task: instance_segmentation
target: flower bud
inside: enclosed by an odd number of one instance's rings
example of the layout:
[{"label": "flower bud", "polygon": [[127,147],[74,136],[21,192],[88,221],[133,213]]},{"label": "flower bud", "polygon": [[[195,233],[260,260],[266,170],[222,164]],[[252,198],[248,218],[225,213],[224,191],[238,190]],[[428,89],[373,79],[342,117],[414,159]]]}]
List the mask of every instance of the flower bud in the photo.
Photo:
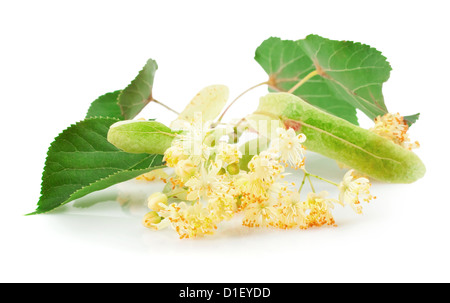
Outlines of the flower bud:
[{"label": "flower bud", "polygon": [[187,160],[180,160],[177,164],[175,168],[175,171],[176,175],[183,179],[186,179],[192,176],[196,170],[196,166],[195,165],[190,159],[185,159]]},{"label": "flower bud", "polygon": [[227,166],[227,170],[229,174],[234,175],[238,174],[240,170],[239,164],[237,163],[233,163]]},{"label": "flower bud", "polygon": [[144,215],[142,222],[145,227],[157,230],[157,227],[152,224],[157,224],[161,222],[161,218],[156,211],[151,211]]},{"label": "flower bud", "polygon": [[214,147],[216,144],[216,142],[214,134],[210,134],[206,136],[204,140],[204,144],[210,147]]},{"label": "flower bud", "polygon": [[159,211],[163,209],[160,204],[163,203],[161,204],[167,205],[167,203],[168,199],[166,195],[160,192],[156,192],[151,195],[150,196],[147,201],[148,201],[148,207],[153,210],[155,211]]},{"label": "flower bud", "polygon": [[170,147],[164,152],[164,156],[163,160],[165,161],[167,166],[170,167],[174,168],[179,161],[182,160],[186,159],[188,156],[184,153],[182,143],[181,145],[178,141],[174,141],[174,142],[171,147]]}]

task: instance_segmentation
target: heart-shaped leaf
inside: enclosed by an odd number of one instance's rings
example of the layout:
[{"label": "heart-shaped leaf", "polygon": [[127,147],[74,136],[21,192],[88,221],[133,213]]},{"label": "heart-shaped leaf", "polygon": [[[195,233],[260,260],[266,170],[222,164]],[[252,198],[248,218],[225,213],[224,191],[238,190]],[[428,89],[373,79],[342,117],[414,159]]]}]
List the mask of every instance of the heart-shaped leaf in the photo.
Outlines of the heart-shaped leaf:
[{"label": "heart-shaped leaf", "polygon": [[[360,110],[372,119],[388,112],[382,92],[383,83],[388,80],[391,68],[385,57],[376,49],[364,44],[347,41],[339,41],[327,39],[316,35],[309,35],[304,39],[295,41],[270,38],[263,42],[256,51],[255,59],[269,75],[269,86],[272,91],[288,91],[301,98],[311,104],[357,125],[356,109]],[[417,115],[408,116],[407,122],[411,124],[416,120]]]},{"label": "heart-shaped leaf", "polygon": [[44,213],[93,192],[136,177],[152,170],[163,167],[163,155],[151,154],[132,154],[123,152],[107,141],[106,137],[110,126],[120,120],[112,118],[88,118],[71,126],[60,134],[54,141],[49,148],[42,179],[41,196],[39,200],[37,210],[31,214]]},{"label": "heart-shaped leaf", "polygon": [[[284,40],[272,37],[263,42],[256,51],[255,59],[264,69],[269,76],[269,86],[272,91],[287,91],[290,89],[315,69],[313,62],[296,41]],[[358,125],[355,107],[334,95],[334,93],[325,82],[317,76],[305,83],[292,93],[300,97],[309,103],[330,113],[347,120]]]}]

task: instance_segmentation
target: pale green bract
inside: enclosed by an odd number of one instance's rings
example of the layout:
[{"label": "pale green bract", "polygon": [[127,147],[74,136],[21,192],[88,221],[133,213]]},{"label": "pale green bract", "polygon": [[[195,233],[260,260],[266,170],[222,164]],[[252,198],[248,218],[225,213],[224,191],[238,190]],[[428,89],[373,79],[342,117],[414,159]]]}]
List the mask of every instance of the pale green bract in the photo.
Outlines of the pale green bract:
[{"label": "pale green bract", "polygon": [[176,132],[172,132],[170,128],[158,122],[154,121],[127,120],[118,122],[112,125],[108,131],[107,140],[118,148],[126,152],[131,153],[163,154],[171,145],[171,143],[176,136]]},{"label": "pale green bract", "polygon": [[192,122],[194,118],[196,113],[201,113],[203,122],[212,121],[218,117],[226,103],[228,99],[229,95],[229,90],[227,86],[223,85],[211,85],[204,88],[196,94],[181,113],[177,119],[171,123],[171,127],[174,128],[182,127],[185,122],[190,123]]},{"label": "pale green bract", "polygon": [[424,176],[426,170],[424,164],[416,154],[387,139],[335,116],[327,113],[309,104],[300,98],[289,93],[270,93],[260,99],[259,107],[255,113],[259,115],[265,115],[270,118],[281,122],[288,128],[292,128],[306,135],[305,145],[307,149],[336,160],[372,178],[389,183],[411,183]]}]

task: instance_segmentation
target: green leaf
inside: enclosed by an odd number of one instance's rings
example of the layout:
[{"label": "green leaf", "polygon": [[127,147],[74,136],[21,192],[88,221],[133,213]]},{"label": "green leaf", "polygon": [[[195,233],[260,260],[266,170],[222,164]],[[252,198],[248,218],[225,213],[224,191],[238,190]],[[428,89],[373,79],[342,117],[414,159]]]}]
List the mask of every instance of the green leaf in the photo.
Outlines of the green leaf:
[{"label": "green leaf", "polygon": [[[272,91],[288,91],[303,79],[309,79],[291,93],[313,105],[327,112],[342,118],[357,125],[356,109],[360,110],[372,119],[388,112],[382,93],[382,86],[389,78],[391,68],[385,57],[376,49],[364,44],[347,41],[339,41],[327,39],[316,35],[309,35],[305,39],[296,41],[284,40],[277,38],[270,38],[263,42],[260,47],[256,50],[255,59],[269,75],[269,86]],[[412,123],[416,120],[412,117],[408,121]]]},{"label": "green leaf", "polygon": [[152,95],[152,90],[154,75],[158,66],[155,61],[151,59],[149,59],[146,64],[135,79],[123,90],[118,90],[101,96],[91,103],[91,105],[87,113],[86,118],[97,117],[101,116],[115,118],[123,120],[133,119],[149,102],[153,100]]},{"label": "green leaf", "polygon": [[[255,55],[255,59],[263,68],[269,76],[269,86],[272,91],[287,91],[315,69],[313,62],[296,41],[284,40],[272,37],[263,42],[257,49]],[[296,95],[311,104],[328,112],[329,113],[347,120],[358,125],[356,111],[354,107],[335,95],[325,81],[318,76],[316,76],[305,83],[292,93]]]},{"label": "green leaf", "polygon": [[414,123],[419,119],[420,113],[417,113],[417,114],[406,116],[404,116],[404,120],[407,122],[408,126],[410,126]]},{"label": "green leaf", "polygon": [[98,117],[100,116],[121,119],[119,120],[124,120],[124,117],[118,104],[118,97],[122,91],[118,90],[113,92],[107,93],[101,96],[91,103],[91,105],[87,113],[86,118]]},{"label": "green leaf", "polygon": [[341,41],[331,40],[315,35],[309,35],[303,40],[297,42],[312,61],[321,78],[329,87],[333,91],[335,96],[343,99],[351,105],[365,113],[369,118],[373,119],[388,112],[384,102],[382,91],[382,85],[389,79],[391,67],[384,56],[376,49],[364,44],[347,41]]},{"label": "green leaf", "polygon": [[60,134],[51,145],[48,152],[42,179],[41,194],[36,211],[31,214],[44,213],[93,192],[136,177],[152,170],[163,167],[163,156],[154,154],[132,154],[121,151],[106,140],[107,133],[110,126],[120,120],[113,118],[88,118],[71,126]]},{"label": "green leaf", "polygon": [[152,94],[153,82],[155,73],[158,67],[156,61],[149,59],[146,64],[133,81],[119,94],[118,99],[118,104],[121,110],[121,113],[124,119],[127,120],[133,119],[147,104],[153,100]]}]

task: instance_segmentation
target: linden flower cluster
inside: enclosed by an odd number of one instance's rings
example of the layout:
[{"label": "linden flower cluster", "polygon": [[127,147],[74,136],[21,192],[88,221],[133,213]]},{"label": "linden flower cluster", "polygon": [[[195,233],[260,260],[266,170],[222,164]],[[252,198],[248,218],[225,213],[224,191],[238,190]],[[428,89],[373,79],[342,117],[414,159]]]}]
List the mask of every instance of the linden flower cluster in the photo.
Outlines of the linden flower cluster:
[{"label": "linden flower cluster", "polygon": [[405,120],[403,116],[398,113],[395,114],[391,113],[386,114],[375,118],[375,123],[374,127],[369,130],[373,132],[392,141],[397,144],[409,150],[411,150],[420,147],[419,141],[411,142],[407,132],[409,127]]},{"label": "linden flower cluster", "polygon": [[[237,145],[224,140],[210,140],[214,130],[195,121],[173,141],[171,147],[165,152],[164,159],[167,165],[175,170],[173,174],[164,178],[166,185],[163,191],[152,194],[148,199],[148,207],[152,210],[143,217],[143,225],[156,231],[170,226],[179,234],[180,238],[190,238],[212,234],[220,222],[231,219],[235,214],[243,214],[242,225],[250,227],[273,227],[285,229],[296,228],[305,229],[315,226],[334,225],[335,221],[331,212],[336,204],[351,206],[357,214],[362,212],[360,201],[369,202],[373,197],[369,194],[370,184],[368,179],[356,176],[353,170],[347,171],[340,185],[308,173],[305,169],[305,149],[302,144],[307,139],[304,134],[296,134],[293,129],[278,128],[269,148],[253,156],[246,166]],[[315,193],[310,177],[315,177],[338,186],[340,194],[338,199],[327,198],[328,192]],[[284,180],[286,167],[303,170],[304,176],[298,190],[295,183],[290,183]],[[301,200],[300,193],[307,178],[313,191],[307,194],[306,200]]]}]

